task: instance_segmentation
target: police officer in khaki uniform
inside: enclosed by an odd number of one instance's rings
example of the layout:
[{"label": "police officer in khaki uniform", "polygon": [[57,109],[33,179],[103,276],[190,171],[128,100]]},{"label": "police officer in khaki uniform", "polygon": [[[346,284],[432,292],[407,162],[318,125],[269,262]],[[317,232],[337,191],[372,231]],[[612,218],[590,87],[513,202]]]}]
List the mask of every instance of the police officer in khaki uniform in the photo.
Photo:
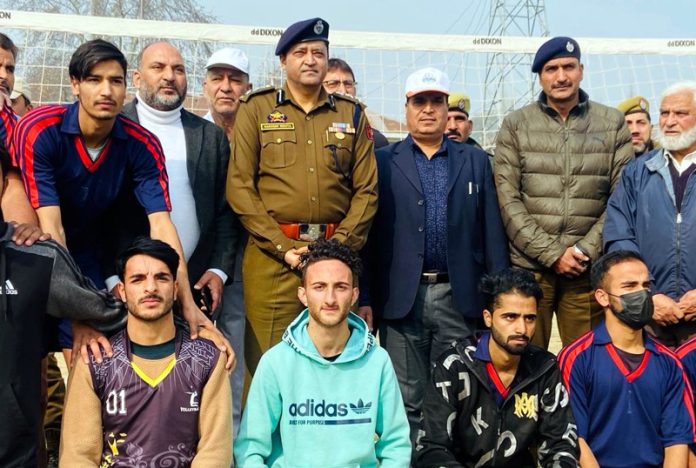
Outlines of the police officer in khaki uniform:
[{"label": "police officer in khaki uniform", "polygon": [[282,89],[267,87],[250,92],[242,98],[233,134],[227,188],[227,199],[250,235],[243,261],[244,296],[247,315],[245,350],[247,369],[247,387],[262,354],[280,340],[286,328],[303,308],[297,297],[300,278],[298,271],[299,257],[309,243],[320,238],[334,238],[355,249],[363,247],[377,206],[377,178],[371,130],[362,105],[350,96],[327,93],[321,85],[327,72],[329,25],[319,17],[292,24],[281,37],[275,50],[288,79]]},{"label": "police officer in khaki uniform", "polygon": [[643,96],[634,96],[621,102],[617,107],[624,115],[626,123],[631,133],[633,149],[636,157],[649,152],[658,147],[652,140],[652,127],[649,106],[649,102]]}]

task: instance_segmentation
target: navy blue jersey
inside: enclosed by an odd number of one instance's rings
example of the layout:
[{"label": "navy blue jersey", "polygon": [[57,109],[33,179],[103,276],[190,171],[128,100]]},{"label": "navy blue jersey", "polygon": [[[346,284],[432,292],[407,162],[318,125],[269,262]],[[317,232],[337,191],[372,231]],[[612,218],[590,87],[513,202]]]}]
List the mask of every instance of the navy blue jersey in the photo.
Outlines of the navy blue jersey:
[{"label": "navy blue jersey", "polygon": [[681,345],[675,352],[675,353],[680,360],[687,375],[693,391],[696,380],[696,337],[694,337]]},{"label": "navy blue jersey", "polygon": [[[693,393],[696,388],[696,336],[681,345],[675,352],[682,363],[685,372],[689,380],[692,392],[692,393],[696,399],[696,394]],[[693,443],[689,446],[692,452],[696,453],[696,443]]]},{"label": "navy blue jersey", "polygon": [[645,354],[640,366],[630,373],[611,341],[606,327],[603,323],[592,331],[584,335],[563,349],[558,358],[564,381],[568,389],[579,436],[585,439],[600,465],[604,467],[635,467],[658,466],[662,464],[665,447],[678,444],[690,444],[694,439],[694,421],[693,396],[688,381],[681,364],[674,353],[644,333]]},{"label": "navy blue jersey", "polygon": [[16,162],[13,156],[12,145],[12,138],[13,132],[17,124],[17,117],[12,108],[3,104],[0,109],[0,142],[3,144],[7,151],[8,159],[1,161],[4,167],[10,166],[15,167],[17,166]]},{"label": "navy blue jersey", "polygon": [[13,136],[13,150],[22,173],[26,190],[33,208],[60,206],[63,226],[68,248],[85,274],[99,284],[97,256],[101,249],[99,243],[103,237],[100,233],[102,216],[112,206],[122,190],[132,190],[147,214],[171,210],[163,150],[156,136],[136,123],[122,116],[116,117],[110,136],[96,160],[91,159],[81,133],[78,118],[80,103],[76,103],[66,106],[43,106],[28,113],[18,124]]}]

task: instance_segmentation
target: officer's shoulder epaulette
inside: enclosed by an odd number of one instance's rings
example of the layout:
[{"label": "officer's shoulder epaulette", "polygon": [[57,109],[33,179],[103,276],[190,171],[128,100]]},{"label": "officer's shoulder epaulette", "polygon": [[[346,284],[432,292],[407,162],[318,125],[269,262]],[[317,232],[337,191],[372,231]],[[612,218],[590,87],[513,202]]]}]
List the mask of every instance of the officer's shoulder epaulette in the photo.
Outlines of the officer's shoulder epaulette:
[{"label": "officer's shoulder epaulette", "polygon": [[243,103],[247,101],[253,96],[270,92],[277,90],[273,85],[269,85],[247,91],[240,99]]},{"label": "officer's shoulder epaulette", "polygon": [[365,107],[365,104],[357,98],[347,94],[339,93],[333,93],[333,96],[338,99],[346,100],[358,105]]}]

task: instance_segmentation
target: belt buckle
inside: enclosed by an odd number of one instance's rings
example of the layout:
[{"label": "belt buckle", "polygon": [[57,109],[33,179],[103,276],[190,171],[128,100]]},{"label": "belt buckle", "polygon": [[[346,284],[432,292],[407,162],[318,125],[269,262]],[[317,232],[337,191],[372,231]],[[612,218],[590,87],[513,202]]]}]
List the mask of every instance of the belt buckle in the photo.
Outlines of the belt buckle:
[{"label": "belt buckle", "polygon": [[300,233],[299,240],[309,242],[313,242],[319,239],[324,237],[325,226],[322,224],[300,223]]},{"label": "belt buckle", "polygon": [[427,284],[436,284],[438,279],[438,273],[436,272],[423,272],[421,276],[421,282]]}]

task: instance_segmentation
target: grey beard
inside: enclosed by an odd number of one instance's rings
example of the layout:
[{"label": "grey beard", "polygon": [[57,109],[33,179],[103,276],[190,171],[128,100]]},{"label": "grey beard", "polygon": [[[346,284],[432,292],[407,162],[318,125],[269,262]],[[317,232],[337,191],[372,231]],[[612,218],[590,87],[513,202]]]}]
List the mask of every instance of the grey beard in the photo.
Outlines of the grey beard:
[{"label": "grey beard", "polygon": [[644,152],[647,147],[648,146],[644,143],[640,143],[638,144],[633,144],[634,152],[636,153],[640,153]]},{"label": "grey beard", "polygon": [[669,151],[677,151],[689,148],[696,142],[696,126],[695,126],[683,132],[678,136],[666,136],[661,129],[657,129],[655,140],[665,149]]},{"label": "grey beard", "polygon": [[159,95],[157,92],[153,93],[150,90],[140,89],[140,95],[147,105],[159,111],[171,111],[181,106],[185,95],[183,96],[176,95],[166,96]]}]

